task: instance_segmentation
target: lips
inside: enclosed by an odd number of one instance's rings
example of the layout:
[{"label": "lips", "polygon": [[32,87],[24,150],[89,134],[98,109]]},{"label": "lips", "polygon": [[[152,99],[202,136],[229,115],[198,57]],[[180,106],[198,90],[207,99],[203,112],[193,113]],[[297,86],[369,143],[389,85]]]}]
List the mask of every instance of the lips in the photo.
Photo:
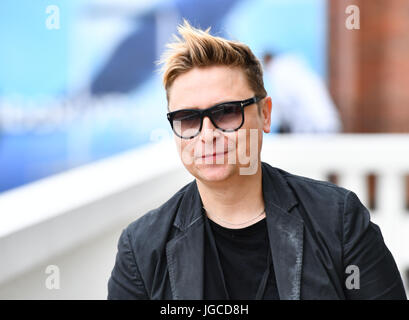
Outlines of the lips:
[{"label": "lips", "polygon": [[228,150],[225,151],[221,153],[216,153],[205,155],[202,156],[202,158],[210,157],[214,157],[218,155],[223,155],[228,153],[230,151]]}]

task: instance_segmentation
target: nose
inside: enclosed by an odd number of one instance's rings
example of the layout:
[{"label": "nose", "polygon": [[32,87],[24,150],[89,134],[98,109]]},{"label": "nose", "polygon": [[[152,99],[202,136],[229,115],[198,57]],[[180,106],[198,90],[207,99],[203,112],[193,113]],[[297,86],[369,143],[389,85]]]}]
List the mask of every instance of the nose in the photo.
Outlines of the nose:
[{"label": "nose", "polygon": [[208,117],[206,115],[203,119],[203,121],[201,133],[201,138],[203,142],[211,142],[211,141],[216,139],[220,134],[219,132]]}]

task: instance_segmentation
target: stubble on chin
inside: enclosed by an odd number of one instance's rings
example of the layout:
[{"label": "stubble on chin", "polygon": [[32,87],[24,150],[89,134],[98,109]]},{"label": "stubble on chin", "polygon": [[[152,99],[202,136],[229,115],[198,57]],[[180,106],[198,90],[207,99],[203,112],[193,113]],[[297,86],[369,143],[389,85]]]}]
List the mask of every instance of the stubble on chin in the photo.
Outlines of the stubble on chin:
[{"label": "stubble on chin", "polygon": [[225,163],[221,165],[200,165],[190,168],[189,172],[197,179],[204,183],[213,183],[226,181],[236,174],[238,175],[240,169],[233,165]]}]

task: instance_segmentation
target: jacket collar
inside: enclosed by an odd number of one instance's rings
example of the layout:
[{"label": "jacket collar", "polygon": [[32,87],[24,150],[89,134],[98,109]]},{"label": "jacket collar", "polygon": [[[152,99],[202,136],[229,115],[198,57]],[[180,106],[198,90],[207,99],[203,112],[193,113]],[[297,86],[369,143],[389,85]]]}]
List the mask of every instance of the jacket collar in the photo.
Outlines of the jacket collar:
[{"label": "jacket collar", "polygon": [[[281,299],[300,299],[300,293],[303,243],[303,222],[296,216],[290,213],[291,209],[297,204],[297,200],[288,184],[282,175],[281,170],[261,162],[263,192],[270,245],[278,290]],[[195,180],[187,187],[174,221],[174,226],[182,231],[177,237],[169,241],[166,249],[171,287],[174,299],[203,299],[204,234],[202,201]]]}]

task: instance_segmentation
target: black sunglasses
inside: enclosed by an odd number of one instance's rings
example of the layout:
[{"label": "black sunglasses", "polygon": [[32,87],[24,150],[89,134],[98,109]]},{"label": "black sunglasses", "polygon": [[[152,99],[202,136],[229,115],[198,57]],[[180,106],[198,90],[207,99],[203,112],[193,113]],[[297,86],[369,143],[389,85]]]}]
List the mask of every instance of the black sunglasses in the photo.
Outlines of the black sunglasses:
[{"label": "black sunglasses", "polygon": [[231,132],[236,131],[241,128],[244,122],[244,107],[249,106],[261,100],[261,98],[256,96],[252,98],[240,101],[224,102],[203,110],[195,109],[184,109],[168,113],[167,116],[173,131],[178,137],[185,139],[191,139],[198,135],[201,131],[204,117],[208,116],[213,125],[218,129],[225,132]]}]

